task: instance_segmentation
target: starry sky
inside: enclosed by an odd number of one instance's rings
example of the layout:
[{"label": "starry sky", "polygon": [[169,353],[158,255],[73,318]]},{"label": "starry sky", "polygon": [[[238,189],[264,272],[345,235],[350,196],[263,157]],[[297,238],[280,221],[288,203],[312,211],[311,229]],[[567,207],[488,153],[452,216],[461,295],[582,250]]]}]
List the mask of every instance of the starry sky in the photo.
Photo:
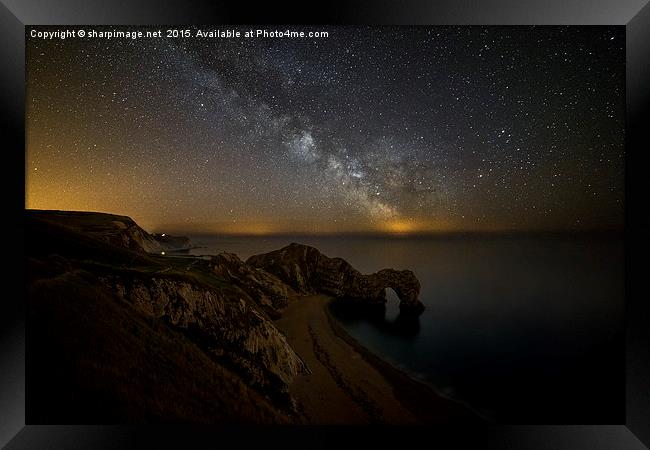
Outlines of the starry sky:
[{"label": "starry sky", "polygon": [[26,204],[28,208],[102,211],[130,216],[148,231],[240,233],[415,233],[469,231],[618,229],[622,227],[624,190],[624,27],[472,27],[330,27],[290,28],[329,32],[328,38],[259,38],[27,39]]}]

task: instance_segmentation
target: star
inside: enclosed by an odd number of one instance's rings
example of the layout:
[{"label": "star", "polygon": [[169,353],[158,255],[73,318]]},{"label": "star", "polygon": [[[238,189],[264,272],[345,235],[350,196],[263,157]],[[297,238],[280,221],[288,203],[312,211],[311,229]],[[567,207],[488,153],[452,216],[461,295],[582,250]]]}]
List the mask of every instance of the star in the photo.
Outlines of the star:
[{"label": "star", "polygon": [[408,27],[355,29],[332,27],[324,39],[196,40],[50,40],[27,39],[27,162],[26,204],[32,208],[101,210],[131,216],[153,229],[192,222],[197,230],[214,232],[225,222],[283,232],[301,231],[366,232],[389,229],[388,224],[417,223],[424,231],[437,232],[442,222],[453,230],[510,229],[568,229],[622,226],[624,123],[624,53],[621,30],[605,27],[524,27],[508,30],[496,27]]}]

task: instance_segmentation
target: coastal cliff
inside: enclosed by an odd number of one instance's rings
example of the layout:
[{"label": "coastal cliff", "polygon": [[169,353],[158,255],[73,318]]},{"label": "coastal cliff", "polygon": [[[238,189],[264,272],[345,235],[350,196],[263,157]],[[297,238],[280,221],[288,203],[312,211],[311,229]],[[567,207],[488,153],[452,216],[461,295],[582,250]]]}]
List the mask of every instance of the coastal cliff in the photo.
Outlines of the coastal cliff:
[{"label": "coastal cliff", "polygon": [[302,294],[324,293],[339,298],[371,305],[378,304],[383,305],[386,301],[386,288],[392,288],[400,299],[400,309],[402,313],[419,315],[424,309],[424,305],[419,301],[420,284],[411,270],[384,269],[369,275],[362,274],[342,258],[329,258],[314,247],[293,243],[283,248],[266,254],[251,256],[245,263],[264,270],[274,275]]},{"label": "coastal cliff", "polygon": [[232,283],[247,293],[269,316],[276,318],[280,316],[280,311],[287,306],[290,298],[298,294],[288,285],[277,277],[266,271],[241,261],[237,255],[230,253],[222,253],[210,259],[210,267],[213,273],[219,277]]},{"label": "coastal cliff", "polygon": [[103,213],[68,211],[47,211],[33,210],[29,212],[30,217],[58,226],[64,227],[70,230],[115,246],[139,252],[150,253],[160,253],[167,250],[189,249],[191,245],[189,238],[182,236],[173,236],[158,234],[150,234],[143,229],[130,217]]},{"label": "coastal cliff", "polygon": [[[131,218],[107,214],[52,211],[25,211],[27,304],[30,325],[29,384],[41,400],[30,407],[32,422],[51,422],[53,417],[71,423],[130,422],[259,423],[309,423],[319,415],[315,397],[294,391],[296,384],[310,386],[309,380],[317,380],[316,393],[323,389],[323,372],[341,398],[364,407],[351,407],[356,420],[389,421],[401,407],[380,375],[372,375],[386,399],[369,399],[362,381],[374,370],[365,362],[351,373],[332,349],[349,348],[330,332],[327,342],[312,333],[315,327],[328,327],[326,315],[318,315],[320,323],[301,319],[292,305],[315,302],[309,311],[322,310],[322,300],[310,300],[318,293],[363,305],[381,305],[386,301],[385,288],[392,288],[399,295],[401,312],[417,315],[424,308],[418,298],[420,286],[413,272],[388,269],[364,276],[343,259],[327,257],[311,246],[296,244],[243,261],[233,253],[222,253],[211,258],[171,257],[161,254],[164,242],[142,229]],[[312,341],[318,357],[308,364],[302,355],[313,355],[305,340]],[[166,245],[190,242],[175,235]],[[391,407],[368,409],[367,405],[376,401]],[[369,372],[355,382],[347,374]],[[290,320],[283,315],[291,308]]]},{"label": "coastal cliff", "polygon": [[[58,416],[68,416],[73,423],[95,422],[106,416],[133,417],[143,421],[231,421],[284,423],[299,421],[287,388],[296,375],[309,370],[258,302],[226,276],[220,277],[204,259],[168,258],[157,254],[152,237],[128,218],[98,214],[28,211],[26,217],[27,306],[30,317],[30,337],[34,367],[42,367],[43,354],[52,355],[51,346],[56,345],[56,355],[74,355],[79,361],[88,361],[92,368],[82,373],[79,363],[54,363],[44,371],[33,370],[32,386],[43,386],[43,393],[54,377],[59,381],[58,395],[67,395],[80,402],[39,402],[39,408],[50,404]],[[167,375],[173,386],[165,388],[179,398],[174,404],[148,396],[120,394],[132,381],[136,386],[150,379],[151,385],[142,392],[158,391]],[[128,368],[133,361],[142,360],[142,348],[166,349],[162,359],[145,372],[146,365]],[[207,400],[196,406],[196,391],[202,392],[212,384],[214,378],[231,381],[229,389],[200,394]],[[97,385],[112,393],[104,406],[96,403],[89,411],[84,397],[95,398]],[[124,353],[110,365],[104,357],[119,352]],[[44,417],[55,412],[33,408],[37,416]],[[96,335],[107,324],[109,337]],[[156,402],[163,402],[165,407],[151,409]],[[183,354],[188,347],[193,349],[187,359]],[[215,418],[215,405],[222,406]],[[88,342],[102,342],[90,348]],[[90,322],[82,327],[78,320]],[[85,302],[89,308],[80,311]],[[126,326],[134,320],[138,325]],[[99,313],[108,308],[110,313]]]}]

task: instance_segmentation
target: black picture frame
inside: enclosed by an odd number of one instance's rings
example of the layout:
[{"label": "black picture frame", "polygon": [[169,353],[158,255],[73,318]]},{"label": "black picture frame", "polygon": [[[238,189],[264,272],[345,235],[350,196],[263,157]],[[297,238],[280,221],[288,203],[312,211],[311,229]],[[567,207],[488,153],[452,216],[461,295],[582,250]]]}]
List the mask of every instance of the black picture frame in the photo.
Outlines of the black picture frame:
[{"label": "black picture frame", "polygon": [[9,189],[5,196],[5,225],[10,225],[4,238],[21,252],[23,243],[22,222],[24,203],[24,169],[25,27],[31,25],[258,24],[479,25],[624,25],[626,32],[626,84],[627,110],[625,247],[626,251],[626,422],[619,424],[599,424],[508,426],[489,426],[468,430],[463,427],[449,427],[365,429],[300,427],[264,429],[170,426],[165,427],[38,425],[25,425],[25,321],[21,290],[9,287],[22,286],[22,264],[8,264],[0,316],[0,445],[10,449],[33,448],[203,448],[226,447],[224,439],[235,440],[241,448],[250,448],[278,439],[286,444],[313,447],[338,445],[343,440],[358,438],[368,447],[375,444],[398,445],[422,445],[411,440],[420,436],[430,447],[442,441],[479,448],[546,449],[643,449],[650,445],[650,318],[643,263],[649,249],[650,225],[647,201],[648,183],[646,154],[650,140],[650,4],[645,0],[574,0],[520,1],[514,0],[442,1],[410,0],[397,3],[389,0],[334,2],[313,5],[269,2],[259,5],[246,2],[154,0],[110,1],[94,0],[0,0],[0,73],[2,77],[0,96],[4,129],[4,177]]}]

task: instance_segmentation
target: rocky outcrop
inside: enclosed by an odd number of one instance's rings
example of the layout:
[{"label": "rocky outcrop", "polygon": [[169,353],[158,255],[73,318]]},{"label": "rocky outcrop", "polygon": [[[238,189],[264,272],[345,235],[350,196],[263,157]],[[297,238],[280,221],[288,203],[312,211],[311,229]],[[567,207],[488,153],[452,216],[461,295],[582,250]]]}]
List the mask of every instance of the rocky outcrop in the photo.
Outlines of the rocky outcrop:
[{"label": "rocky outcrop", "polygon": [[285,337],[268,318],[258,311],[250,297],[240,291],[226,287],[219,289],[207,288],[185,280],[163,277],[152,277],[131,274],[126,275],[100,276],[101,280],[111,292],[115,292],[119,298],[128,302],[148,317],[164,320],[172,326],[186,334],[202,348],[222,363],[232,368],[251,384],[270,394],[286,394],[293,377],[307,369],[302,360],[288,344]]},{"label": "rocky outcrop", "polygon": [[[86,424],[109,423],[150,424],[172,423],[215,424],[278,424],[295,423],[300,420],[287,404],[287,396],[270,395],[273,391],[253,386],[238,367],[215,355],[190,330],[172,325],[166,315],[145,314],[125,297],[119,298],[110,285],[87,270],[74,269],[31,281],[26,288],[25,305],[30,326],[25,329],[30,346],[25,362],[29,375],[28,420],[38,423],[67,423]],[[174,283],[170,278],[155,284]],[[28,275],[35,275],[29,268],[32,261],[28,260]]]},{"label": "rocky outcrop", "polygon": [[[149,234],[128,217],[97,213],[49,211],[26,211],[25,231],[29,236],[24,251],[29,264],[28,277],[30,314],[41,317],[38,342],[45,354],[56,353],[56,348],[69,349],[70,358],[56,380],[68,380],[63,398],[79,399],[69,411],[75,421],[80,419],[72,410],[88,411],[88,405],[103,405],[110,399],[117,399],[115,417],[136,416],[145,421],[152,416],[162,420],[173,417],[200,422],[196,415],[219,421],[285,422],[300,415],[288,388],[295,376],[310,370],[273,322],[295,295],[319,292],[365,304],[382,304],[386,301],[385,288],[393,288],[400,298],[402,311],[420,312],[419,283],[412,272],[387,269],[365,276],[342,259],[327,257],[314,248],[297,244],[242,262],[235,254],[223,253],[210,259],[154,257],[163,244],[176,245],[183,240],[175,238],[161,243],[157,236]],[[88,419],[98,423],[105,419],[100,407]],[[45,369],[41,378],[42,389],[52,391]],[[169,401],[158,401],[156,397],[172,391]],[[59,316],[51,323],[47,320],[54,312]],[[103,330],[93,335],[92,329]]]},{"label": "rocky outcrop", "polygon": [[261,269],[274,275],[289,285],[298,293],[305,294],[320,292],[340,298],[372,304],[384,304],[386,300],[385,288],[392,288],[400,299],[400,309],[402,313],[419,315],[425,308],[419,300],[420,284],[412,271],[404,270],[384,269],[373,274],[365,275],[356,270],[346,261],[340,258],[329,258],[313,247],[293,243],[283,248],[269,253],[251,256],[246,262],[249,265]]},{"label": "rocky outcrop", "polygon": [[[112,351],[117,356],[124,346],[124,355],[144,352],[156,362],[158,372],[149,374],[128,359],[114,358],[109,367],[105,361],[106,351],[89,344],[77,357],[84,360],[86,369],[78,371],[74,361],[65,368],[80,379],[92,371],[97,377],[83,389],[73,379],[67,388],[74,398],[92,397],[95,405],[119,391],[128,399],[131,386],[144,386],[140,401],[132,409],[132,414],[146,417],[191,417],[198,401],[192,393],[204,392],[214,385],[236,386],[238,391],[201,395],[216,402],[208,404],[201,400],[202,407],[215,408],[209,414],[221,421],[279,422],[297,413],[288,388],[296,374],[310,371],[273,322],[268,312],[285,306],[290,289],[273,275],[246,265],[233,255],[223,254],[212,262],[199,258],[155,258],[148,253],[151,236],[126,217],[100,214],[48,211],[26,211],[25,227],[30,237],[26,246],[28,285],[35,287],[28,294],[32,310],[47,322],[42,299],[54,298],[60,305],[61,314],[75,322],[100,322],[118,338]],[[159,383],[164,379],[167,387],[176,391],[175,401],[158,403],[146,393],[168,389]],[[47,338],[53,342],[67,341],[65,328],[53,323],[47,330],[56,328],[56,338]],[[261,395],[265,400],[261,408],[255,408],[252,400],[241,404],[231,400],[239,396],[250,399]],[[66,309],[72,293],[78,299],[74,311]],[[116,321],[94,311],[102,308],[111,310]],[[93,391],[93,385],[110,387],[111,394]],[[164,348],[173,350],[175,356],[162,354],[161,341],[167,342]],[[278,414],[270,414],[264,405],[273,405]],[[194,368],[206,371],[188,378]],[[106,346],[112,346],[111,339],[101,338]],[[144,339],[145,334],[156,336],[154,341]],[[97,420],[99,411],[90,420]]]},{"label": "rocky outcrop", "polygon": [[279,318],[279,312],[287,306],[290,295],[295,295],[294,291],[280,279],[266,271],[247,264],[240,260],[238,256],[232,253],[221,253],[210,260],[211,270],[220,278],[237,286],[245,292],[273,318]]},{"label": "rocky outcrop", "polygon": [[103,213],[70,211],[30,211],[32,217],[58,226],[62,226],[70,230],[98,240],[111,245],[142,253],[160,253],[167,250],[189,249],[191,245],[189,238],[181,236],[152,235],[143,229],[130,217]]}]

